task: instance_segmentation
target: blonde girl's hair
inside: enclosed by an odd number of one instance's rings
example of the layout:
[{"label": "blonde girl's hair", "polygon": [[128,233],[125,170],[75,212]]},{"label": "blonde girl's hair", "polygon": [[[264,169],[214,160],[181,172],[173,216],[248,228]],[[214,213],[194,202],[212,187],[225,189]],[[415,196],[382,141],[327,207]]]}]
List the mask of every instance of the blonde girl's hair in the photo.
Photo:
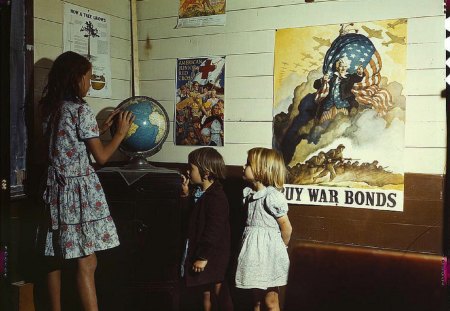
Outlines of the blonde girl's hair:
[{"label": "blonde girl's hair", "polygon": [[219,152],[215,149],[211,147],[205,147],[196,149],[188,155],[188,163],[193,164],[198,167],[200,175],[203,177],[208,171],[209,175],[209,180],[225,179],[226,175],[226,167],[223,158]]},{"label": "blonde girl's hair", "polygon": [[286,170],[283,157],[280,153],[275,150],[266,148],[261,148],[253,148],[248,151],[248,164],[251,167],[255,180],[261,182],[265,186],[272,186],[279,189],[282,189],[285,181],[286,175]]}]

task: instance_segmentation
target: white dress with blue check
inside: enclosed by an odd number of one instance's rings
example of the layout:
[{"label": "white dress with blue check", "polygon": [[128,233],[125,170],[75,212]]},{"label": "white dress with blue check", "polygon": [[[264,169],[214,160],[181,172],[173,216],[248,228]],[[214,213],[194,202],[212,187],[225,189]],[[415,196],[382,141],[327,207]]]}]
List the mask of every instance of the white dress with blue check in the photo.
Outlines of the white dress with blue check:
[{"label": "white dress with blue check", "polygon": [[252,289],[266,289],[272,287],[282,286],[287,284],[289,265],[289,259],[286,247],[282,239],[280,230],[277,219],[287,214],[288,210],[288,204],[283,194],[273,187],[268,187],[256,192],[249,188],[243,189],[244,204],[247,209],[247,220],[243,235],[241,249],[238,259],[238,263],[235,280],[237,288]]}]

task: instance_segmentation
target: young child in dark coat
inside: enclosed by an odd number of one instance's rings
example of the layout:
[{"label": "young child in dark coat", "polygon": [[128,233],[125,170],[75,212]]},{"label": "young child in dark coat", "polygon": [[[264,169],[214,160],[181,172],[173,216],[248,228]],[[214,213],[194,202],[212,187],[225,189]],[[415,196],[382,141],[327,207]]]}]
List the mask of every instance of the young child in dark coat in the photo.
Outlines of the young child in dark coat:
[{"label": "young child in dark coat", "polygon": [[[187,287],[195,287],[203,294],[203,307],[204,311],[215,310],[230,310],[231,305],[227,290],[223,288],[230,255],[230,230],[228,201],[219,180],[225,178],[225,164],[223,158],[214,148],[204,147],[192,151],[188,157],[188,164],[187,177],[183,176],[182,196],[190,201],[191,207],[187,235],[182,274],[185,278]],[[193,192],[189,193],[189,183],[194,187]]]}]

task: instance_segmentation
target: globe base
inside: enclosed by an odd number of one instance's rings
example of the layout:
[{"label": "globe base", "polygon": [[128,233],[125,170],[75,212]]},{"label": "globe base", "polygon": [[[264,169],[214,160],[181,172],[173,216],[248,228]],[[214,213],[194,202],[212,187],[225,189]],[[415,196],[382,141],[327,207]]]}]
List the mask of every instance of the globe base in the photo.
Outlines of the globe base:
[{"label": "globe base", "polygon": [[152,165],[142,156],[135,156],[130,160],[128,164],[123,167],[124,169],[137,170],[142,170],[154,169],[158,168]]}]

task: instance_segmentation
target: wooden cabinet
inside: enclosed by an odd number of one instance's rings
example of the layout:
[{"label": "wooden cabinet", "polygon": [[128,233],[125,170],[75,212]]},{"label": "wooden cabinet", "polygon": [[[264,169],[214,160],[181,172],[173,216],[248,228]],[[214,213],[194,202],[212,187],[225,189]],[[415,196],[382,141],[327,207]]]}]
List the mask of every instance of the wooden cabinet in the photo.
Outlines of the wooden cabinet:
[{"label": "wooden cabinet", "polygon": [[117,228],[121,245],[116,248],[98,253],[98,266],[96,275],[97,289],[100,310],[179,310],[179,276],[182,245],[181,236],[181,215],[180,204],[181,178],[179,172],[166,170],[129,170],[114,168],[106,168],[97,172],[105,192],[112,216]]}]

